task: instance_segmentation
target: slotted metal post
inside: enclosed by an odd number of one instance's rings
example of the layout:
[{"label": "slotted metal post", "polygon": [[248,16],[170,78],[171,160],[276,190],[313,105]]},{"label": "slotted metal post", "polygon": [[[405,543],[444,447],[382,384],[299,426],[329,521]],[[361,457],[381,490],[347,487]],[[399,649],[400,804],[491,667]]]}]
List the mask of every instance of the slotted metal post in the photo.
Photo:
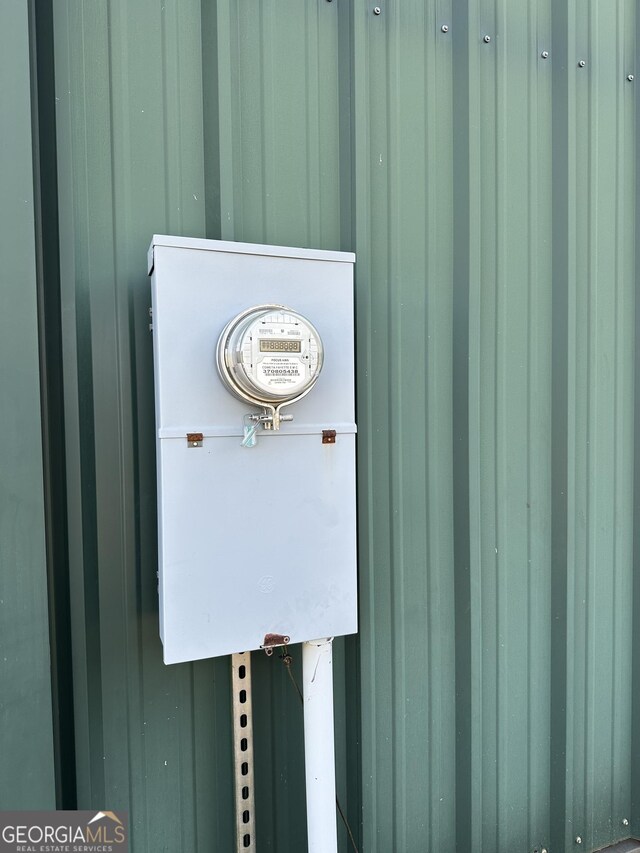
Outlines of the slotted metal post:
[{"label": "slotted metal post", "polygon": [[232,672],[232,701],[233,723],[235,790],[236,832],[236,850],[240,853],[255,853],[254,780],[251,677],[251,663],[250,652],[232,654],[231,666]]}]

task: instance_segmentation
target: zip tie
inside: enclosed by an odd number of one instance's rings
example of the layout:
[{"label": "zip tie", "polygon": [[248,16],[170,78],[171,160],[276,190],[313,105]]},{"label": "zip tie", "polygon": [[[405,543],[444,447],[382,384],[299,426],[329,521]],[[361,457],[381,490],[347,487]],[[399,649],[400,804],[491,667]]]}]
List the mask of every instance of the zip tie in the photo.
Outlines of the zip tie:
[{"label": "zip tie", "polygon": [[241,443],[241,447],[253,448],[257,442],[256,433],[259,425],[259,421],[250,425],[247,419],[251,417],[250,415],[244,417],[243,425],[244,437]]}]

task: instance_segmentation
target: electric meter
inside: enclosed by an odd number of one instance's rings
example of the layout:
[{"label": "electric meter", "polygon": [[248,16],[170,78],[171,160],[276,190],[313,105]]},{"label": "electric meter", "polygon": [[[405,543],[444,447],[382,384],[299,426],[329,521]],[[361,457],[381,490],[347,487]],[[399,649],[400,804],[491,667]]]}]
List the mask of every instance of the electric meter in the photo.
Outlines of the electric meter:
[{"label": "electric meter", "polygon": [[281,408],[302,398],[309,392],[317,380],[323,364],[323,346],[319,333],[310,321],[300,314],[283,305],[267,304],[252,307],[240,313],[229,322],[221,333],[217,347],[217,365],[219,374],[227,389],[240,399],[261,405],[273,414],[265,418],[264,427],[278,429]]}]

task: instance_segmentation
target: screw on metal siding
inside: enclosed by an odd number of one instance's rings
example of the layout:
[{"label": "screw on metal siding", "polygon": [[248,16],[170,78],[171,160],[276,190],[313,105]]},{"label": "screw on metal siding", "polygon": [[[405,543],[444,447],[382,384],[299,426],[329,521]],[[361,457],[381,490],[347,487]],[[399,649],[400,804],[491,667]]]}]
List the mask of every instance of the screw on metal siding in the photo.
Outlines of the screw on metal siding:
[{"label": "screw on metal siding", "polygon": [[449,29],[448,25],[444,24],[443,24],[441,28],[442,33],[446,33],[450,30]]},{"label": "screw on metal siding", "polygon": [[577,836],[575,840],[576,844],[582,844],[582,838],[579,836]]},{"label": "screw on metal siding", "polygon": [[[584,68],[586,66],[586,62],[584,60],[580,60],[578,63],[578,65],[580,68]],[[581,843],[580,841],[579,843]]]},{"label": "screw on metal siding", "polygon": [[634,78],[634,76],[633,74],[629,74],[627,77],[627,79],[629,82],[633,82]]},{"label": "screw on metal siding", "polygon": [[624,826],[628,826],[629,824],[629,820],[625,818],[622,821],[622,825]]},{"label": "screw on metal siding", "polygon": [[542,848],[541,853],[548,853],[547,849],[546,848]]},{"label": "screw on metal siding", "polygon": [[549,57],[549,53],[547,50],[543,50],[545,51],[542,51],[541,56],[542,59],[546,59]]},{"label": "screw on metal siding", "polygon": [[490,43],[491,39],[492,38],[488,35],[485,35],[483,40],[484,40],[485,43]]},{"label": "screw on metal siding", "polygon": [[381,13],[381,8],[377,6],[373,9],[374,15],[380,15]]}]

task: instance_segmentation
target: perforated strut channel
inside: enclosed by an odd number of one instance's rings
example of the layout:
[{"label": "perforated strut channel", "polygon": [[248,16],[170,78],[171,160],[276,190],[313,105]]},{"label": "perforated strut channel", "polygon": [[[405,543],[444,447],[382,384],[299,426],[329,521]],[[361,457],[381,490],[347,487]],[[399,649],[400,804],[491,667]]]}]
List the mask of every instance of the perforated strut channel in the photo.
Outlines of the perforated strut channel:
[{"label": "perforated strut channel", "polygon": [[240,853],[255,853],[254,782],[251,676],[251,664],[250,653],[246,652],[232,655],[231,665],[232,669],[232,698],[234,757],[236,822],[236,850]]}]

